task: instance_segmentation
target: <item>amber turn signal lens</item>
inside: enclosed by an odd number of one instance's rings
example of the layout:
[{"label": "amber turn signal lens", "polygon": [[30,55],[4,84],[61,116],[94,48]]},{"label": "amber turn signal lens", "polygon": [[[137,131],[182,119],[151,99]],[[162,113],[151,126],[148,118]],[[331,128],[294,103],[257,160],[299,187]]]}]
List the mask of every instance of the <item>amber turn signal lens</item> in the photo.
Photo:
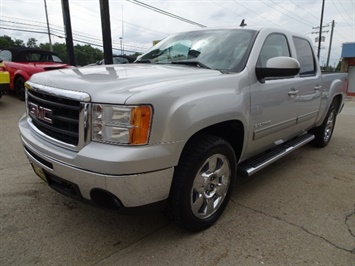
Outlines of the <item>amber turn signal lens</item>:
[{"label": "amber turn signal lens", "polygon": [[147,144],[148,142],[151,123],[152,114],[152,110],[150,106],[146,105],[147,106],[138,106],[132,109],[131,122],[132,127],[130,130],[130,143],[133,144],[138,145]]}]

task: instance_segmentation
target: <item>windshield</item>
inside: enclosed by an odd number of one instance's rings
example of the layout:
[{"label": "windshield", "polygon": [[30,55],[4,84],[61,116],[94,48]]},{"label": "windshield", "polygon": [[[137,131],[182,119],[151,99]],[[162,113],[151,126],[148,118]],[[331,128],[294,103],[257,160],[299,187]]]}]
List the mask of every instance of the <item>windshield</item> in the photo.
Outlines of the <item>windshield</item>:
[{"label": "windshield", "polygon": [[244,68],[250,48],[257,31],[234,29],[222,30],[206,30],[181,33],[170,36],[160,42],[149,50],[136,61],[146,63],[166,64],[173,63],[186,64],[190,65],[195,62],[195,65],[218,70],[225,70],[239,72]]}]

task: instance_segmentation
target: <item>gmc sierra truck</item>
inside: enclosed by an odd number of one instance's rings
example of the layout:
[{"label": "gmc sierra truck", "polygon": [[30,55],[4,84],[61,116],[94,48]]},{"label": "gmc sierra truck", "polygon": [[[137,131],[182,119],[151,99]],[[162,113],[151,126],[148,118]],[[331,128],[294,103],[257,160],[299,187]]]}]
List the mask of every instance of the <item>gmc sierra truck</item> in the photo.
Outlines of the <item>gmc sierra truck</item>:
[{"label": "gmc sierra truck", "polygon": [[226,28],[222,29],[206,29],[175,34],[163,40],[142,55],[135,63],[127,65],[110,65],[63,69],[33,75],[26,85],[26,113],[18,123],[25,152],[31,163],[35,173],[57,191],[70,197],[113,211],[139,210],[164,203],[166,212],[173,221],[191,231],[200,231],[212,225],[221,216],[230,198],[237,176],[250,176],[303,145],[310,142],[319,147],[325,147],[331,139],[337,115],[342,109],[348,82],[345,73],[322,74],[309,39],[298,34],[279,29],[265,29]]}]

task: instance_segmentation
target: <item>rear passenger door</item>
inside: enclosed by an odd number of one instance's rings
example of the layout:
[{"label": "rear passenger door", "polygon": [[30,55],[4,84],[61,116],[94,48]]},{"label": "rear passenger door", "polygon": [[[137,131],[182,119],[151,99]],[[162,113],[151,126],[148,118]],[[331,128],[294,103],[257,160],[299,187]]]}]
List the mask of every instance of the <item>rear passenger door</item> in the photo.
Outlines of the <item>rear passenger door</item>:
[{"label": "rear passenger door", "polygon": [[321,73],[318,70],[314,53],[313,49],[311,45],[308,40],[298,37],[293,37],[293,41],[295,46],[297,60],[299,61],[300,65],[300,71],[299,75],[296,79],[297,85],[297,94],[295,95],[295,99],[299,105],[299,109],[297,120],[298,129],[302,131],[308,130],[314,123],[319,111],[321,101],[322,85]]}]

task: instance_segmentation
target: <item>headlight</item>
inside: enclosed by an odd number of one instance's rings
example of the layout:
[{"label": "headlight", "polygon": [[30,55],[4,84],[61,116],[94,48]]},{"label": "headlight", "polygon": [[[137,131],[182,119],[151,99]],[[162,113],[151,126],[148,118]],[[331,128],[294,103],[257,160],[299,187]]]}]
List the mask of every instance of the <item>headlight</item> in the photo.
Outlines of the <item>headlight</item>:
[{"label": "headlight", "polygon": [[92,140],[94,141],[115,144],[125,144],[142,145],[147,144],[149,137],[152,115],[152,109],[150,105],[134,106],[124,106],[100,104],[93,104],[92,121]]}]

